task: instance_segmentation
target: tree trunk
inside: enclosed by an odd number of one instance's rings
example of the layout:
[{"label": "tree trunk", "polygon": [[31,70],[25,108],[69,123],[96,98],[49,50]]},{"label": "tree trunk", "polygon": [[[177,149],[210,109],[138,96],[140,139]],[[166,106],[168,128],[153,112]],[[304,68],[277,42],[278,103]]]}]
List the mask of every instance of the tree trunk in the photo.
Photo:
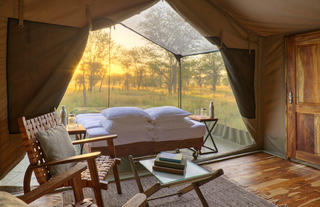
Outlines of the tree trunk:
[{"label": "tree trunk", "polygon": [[83,77],[82,84],[83,88],[82,86],[83,90],[82,92],[83,94],[83,105],[86,106],[87,104],[87,100],[86,91],[85,76],[83,71]]},{"label": "tree trunk", "polygon": [[92,86],[93,84],[92,81],[93,83],[92,77],[90,74],[89,81],[89,86],[88,90],[91,94],[92,90]]},{"label": "tree trunk", "polygon": [[129,87],[130,89],[129,84],[129,74],[128,73],[124,76],[126,77],[125,80],[125,90],[128,91],[129,91]]},{"label": "tree trunk", "polygon": [[219,78],[218,68],[215,66],[213,66],[213,75],[212,90],[214,92],[216,92],[216,86],[218,82]]},{"label": "tree trunk", "polygon": [[177,71],[175,66],[173,66],[173,74],[172,79],[173,91],[175,95],[177,92]]},{"label": "tree trunk", "polygon": [[170,70],[168,76],[167,83],[167,87],[169,95],[172,95],[172,78],[173,80],[172,70]]},{"label": "tree trunk", "polygon": [[216,92],[216,84],[214,80],[212,86],[212,91],[215,92]]},{"label": "tree trunk", "polygon": [[202,87],[202,76],[201,75],[203,74],[200,74],[198,81],[198,84],[201,89]]},{"label": "tree trunk", "polygon": [[103,77],[101,79],[99,88],[99,92],[103,91],[102,90],[102,87],[103,81],[105,77],[105,74],[107,73],[103,73]]},{"label": "tree trunk", "polygon": [[172,84],[170,83],[168,83],[168,91],[169,95],[172,95]]},{"label": "tree trunk", "polygon": [[138,74],[138,89],[139,91],[142,84],[143,78],[143,70],[140,70]]}]

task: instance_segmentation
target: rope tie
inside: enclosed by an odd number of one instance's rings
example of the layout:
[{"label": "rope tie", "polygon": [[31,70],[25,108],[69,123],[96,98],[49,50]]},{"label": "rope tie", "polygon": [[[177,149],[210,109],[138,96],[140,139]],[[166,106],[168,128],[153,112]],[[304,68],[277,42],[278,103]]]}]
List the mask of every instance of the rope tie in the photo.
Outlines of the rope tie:
[{"label": "rope tie", "polygon": [[23,24],[24,18],[24,0],[18,0],[18,29],[21,31],[23,31],[24,27],[24,22]]},{"label": "rope tie", "polygon": [[249,31],[248,36],[248,48],[249,54],[251,54],[250,45],[250,37],[251,33]]},{"label": "rope tie", "polygon": [[217,46],[220,51],[223,46],[223,31],[221,30],[219,34],[220,40],[220,44]]},{"label": "rope tie", "polygon": [[86,14],[89,26],[90,31],[91,31],[93,26],[92,25],[92,17],[90,9],[90,7],[87,3],[86,8]]}]

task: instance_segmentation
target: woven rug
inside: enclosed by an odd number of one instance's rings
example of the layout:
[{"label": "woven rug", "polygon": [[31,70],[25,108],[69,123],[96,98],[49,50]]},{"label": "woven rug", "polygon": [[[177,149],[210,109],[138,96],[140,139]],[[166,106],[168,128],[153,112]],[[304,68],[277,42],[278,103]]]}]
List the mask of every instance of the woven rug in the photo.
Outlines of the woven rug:
[{"label": "woven rug", "polygon": [[[224,176],[222,176],[200,187],[201,190],[209,205],[209,206],[220,207],[274,207],[277,206],[249,192],[230,181]],[[135,180],[127,180],[121,181],[122,191],[121,195],[117,194],[115,184],[111,183],[107,191],[103,190],[102,191],[105,207],[117,207],[121,206],[138,192],[138,189]],[[166,207],[171,207],[175,206],[180,207],[189,207],[202,206],[200,201],[194,190],[188,193],[187,193],[180,197],[175,196],[149,201],[149,206]],[[178,186],[176,187],[162,189],[156,193],[151,197],[160,196],[176,192],[184,186]],[[63,200],[64,206],[65,206],[73,202],[73,195],[72,191],[67,191],[63,193]],[[155,183],[156,179],[151,176],[140,178],[145,189]],[[84,189],[85,197],[90,197],[94,198],[92,191],[88,188]]]}]

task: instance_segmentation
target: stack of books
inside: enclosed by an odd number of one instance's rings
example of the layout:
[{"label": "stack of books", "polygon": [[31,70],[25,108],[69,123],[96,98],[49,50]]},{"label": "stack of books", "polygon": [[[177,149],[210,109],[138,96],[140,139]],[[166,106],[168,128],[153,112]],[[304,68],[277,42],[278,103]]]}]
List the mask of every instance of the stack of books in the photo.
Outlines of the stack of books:
[{"label": "stack of books", "polygon": [[153,170],[163,172],[176,174],[183,175],[186,164],[186,160],[183,158],[182,153],[174,153],[162,152],[158,154],[154,162],[153,169]]}]

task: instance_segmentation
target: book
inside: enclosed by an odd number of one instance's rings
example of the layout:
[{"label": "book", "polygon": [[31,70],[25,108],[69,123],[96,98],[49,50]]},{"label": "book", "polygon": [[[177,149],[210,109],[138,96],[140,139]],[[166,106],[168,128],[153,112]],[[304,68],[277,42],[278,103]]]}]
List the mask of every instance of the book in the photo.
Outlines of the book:
[{"label": "book", "polygon": [[181,163],[182,157],[182,153],[171,153],[165,152],[161,152],[157,155],[159,156],[159,160],[164,161],[179,163]]},{"label": "book", "polygon": [[182,169],[183,170],[185,168],[186,164],[186,160],[183,158],[181,162],[182,163],[177,163],[173,162],[163,161],[159,160],[159,156],[157,156],[154,162],[154,165],[159,166],[170,168],[178,169]]},{"label": "book", "polygon": [[184,175],[184,170],[178,169],[176,169],[164,167],[154,165],[153,168],[154,171],[156,171],[170,173],[175,174]]}]

